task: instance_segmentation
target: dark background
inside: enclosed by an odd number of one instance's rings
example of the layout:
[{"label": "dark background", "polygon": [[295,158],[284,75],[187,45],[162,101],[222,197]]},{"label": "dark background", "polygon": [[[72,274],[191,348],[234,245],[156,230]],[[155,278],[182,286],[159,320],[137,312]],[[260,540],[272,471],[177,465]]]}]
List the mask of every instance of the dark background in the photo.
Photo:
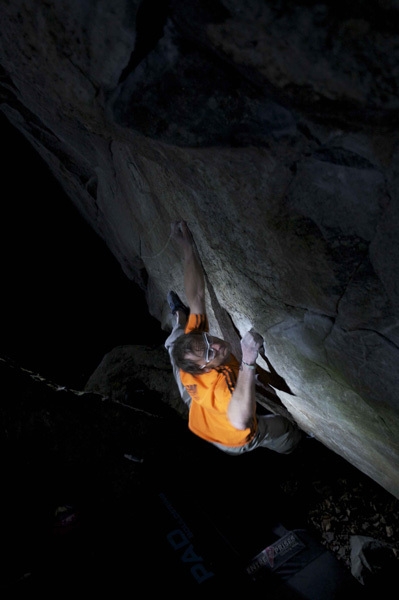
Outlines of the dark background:
[{"label": "dark background", "polygon": [[81,389],[106,353],[117,345],[162,343],[165,337],[158,321],[149,314],[144,292],[124,274],[119,264],[105,244],[86,222],[63,191],[45,163],[22,135],[2,115],[0,121],[4,149],[2,163],[4,197],[2,203],[0,226],[2,265],[2,288],[1,303],[2,329],[0,339],[0,352],[27,369],[35,371],[61,385]]}]

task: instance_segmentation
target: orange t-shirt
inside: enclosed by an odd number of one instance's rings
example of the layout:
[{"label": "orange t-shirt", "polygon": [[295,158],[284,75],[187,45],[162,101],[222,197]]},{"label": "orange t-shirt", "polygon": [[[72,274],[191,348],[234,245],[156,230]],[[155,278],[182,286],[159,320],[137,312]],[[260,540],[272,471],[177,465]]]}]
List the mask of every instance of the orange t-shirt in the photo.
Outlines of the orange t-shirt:
[{"label": "orange t-shirt", "polygon": [[[188,426],[193,433],[205,440],[233,447],[243,446],[251,440],[255,431],[249,428],[242,430],[238,430],[232,426],[227,416],[227,408],[236,384],[239,368],[239,364],[235,356],[231,355],[228,363],[206,373],[198,375],[193,375],[180,370],[181,380],[192,400],[189,412]],[[209,328],[207,316],[190,314],[185,329],[185,333],[195,330],[208,332]]]}]

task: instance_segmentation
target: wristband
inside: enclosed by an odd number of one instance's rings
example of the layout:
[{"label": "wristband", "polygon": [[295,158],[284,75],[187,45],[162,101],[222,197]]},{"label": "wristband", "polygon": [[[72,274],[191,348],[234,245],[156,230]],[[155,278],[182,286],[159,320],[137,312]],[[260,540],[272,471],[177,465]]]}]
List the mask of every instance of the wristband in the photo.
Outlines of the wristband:
[{"label": "wristband", "polygon": [[248,363],[244,361],[242,361],[242,364],[247,366],[248,367],[252,369],[255,369],[256,367],[256,363],[252,364]]}]

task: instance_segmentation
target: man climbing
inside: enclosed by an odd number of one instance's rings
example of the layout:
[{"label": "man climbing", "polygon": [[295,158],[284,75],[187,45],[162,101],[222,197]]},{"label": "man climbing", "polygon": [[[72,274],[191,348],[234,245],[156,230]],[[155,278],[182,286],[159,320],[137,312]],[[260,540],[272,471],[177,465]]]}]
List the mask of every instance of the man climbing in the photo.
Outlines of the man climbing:
[{"label": "man climbing", "polygon": [[241,340],[242,359],[240,364],[232,353],[230,343],[210,334],[205,304],[205,278],[192,235],[185,221],[172,222],[172,235],[181,248],[184,262],[184,287],[188,305],[187,307],[173,290],[168,293],[168,302],[175,320],[172,331],[164,344],[170,356],[174,374],[183,400],[189,408],[188,427],[194,434],[211,443],[226,453],[236,455],[262,447],[284,454],[290,454],[302,440],[302,432],[288,419],[280,415],[266,414],[257,414],[255,389],[256,377],[256,362],[259,350],[263,344],[263,338],[253,330],[248,331]]}]

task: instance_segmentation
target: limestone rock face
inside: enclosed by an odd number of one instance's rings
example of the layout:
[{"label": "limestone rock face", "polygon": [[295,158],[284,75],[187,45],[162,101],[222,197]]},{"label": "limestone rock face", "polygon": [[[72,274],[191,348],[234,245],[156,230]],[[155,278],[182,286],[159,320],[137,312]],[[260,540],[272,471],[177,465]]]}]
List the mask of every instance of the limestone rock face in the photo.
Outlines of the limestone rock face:
[{"label": "limestone rock face", "polygon": [[120,0],[73,0],[69,2],[5,1],[0,8],[1,24],[2,112],[23,133],[47,164],[73,203],[115,255],[127,277],[141,284],[151,314],[168,330],[167,292],[171,288],[183,295],[182,266],[177,247],[170,238],[170,223],[180,218],[189,221],[207,276],[210,323],[215,334],[228,338],[239,354],[239,338],[252,326],[264,337],[267,360],[258,359],[279,399],[298,424],[399,498],[399,259],[398,144],[399,84],[398,3],[361,0],[339,8],[334,1],[310,2],[243,0],[196,1]]}]

